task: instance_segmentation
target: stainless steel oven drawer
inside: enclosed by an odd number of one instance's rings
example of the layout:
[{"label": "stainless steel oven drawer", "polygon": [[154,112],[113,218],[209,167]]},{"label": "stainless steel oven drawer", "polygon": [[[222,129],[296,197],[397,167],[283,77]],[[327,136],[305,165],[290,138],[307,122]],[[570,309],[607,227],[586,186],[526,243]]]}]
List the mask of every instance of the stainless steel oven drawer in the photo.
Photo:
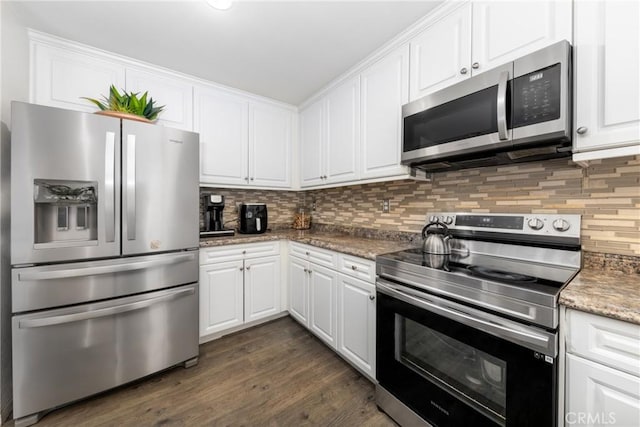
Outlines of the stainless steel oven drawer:
[{"label": "stainless steel oven drawer", "polygon": [[198,356],[198,284],[187,285],[103,302],[14,316],[12,320],[14,415],[16,419],[65,404],[134,380]]}]

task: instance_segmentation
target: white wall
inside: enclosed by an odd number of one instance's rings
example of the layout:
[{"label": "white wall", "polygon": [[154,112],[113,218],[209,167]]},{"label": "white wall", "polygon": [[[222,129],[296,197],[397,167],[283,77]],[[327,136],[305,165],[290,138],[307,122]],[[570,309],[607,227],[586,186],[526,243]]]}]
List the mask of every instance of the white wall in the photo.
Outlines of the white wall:
[{"label": "white wall", "polygon": [[0,423],[7,418],[12,410],[11,333],[10,268],[10,135],[11,111],[10,104],[12,100],[28,101],[29,73],[29,50],[26,29],[15,12],[11,2],[0,1]]}]

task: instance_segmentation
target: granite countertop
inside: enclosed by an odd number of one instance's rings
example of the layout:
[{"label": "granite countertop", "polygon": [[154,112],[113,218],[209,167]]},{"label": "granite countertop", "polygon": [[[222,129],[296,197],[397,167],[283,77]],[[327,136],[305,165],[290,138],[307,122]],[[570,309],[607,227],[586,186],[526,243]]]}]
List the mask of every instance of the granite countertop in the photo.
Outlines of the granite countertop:
[{"label": "granite countertop", "polygon": [[239,233],[234,236],[224,237],[204,238],[200,239],[200,248],[227,245],[260,242],[278,240],[288,240],[306,244],[371,260],[375,260],[376,255],[403,250],[416,247],[416,244],[408,241],[386,240],[353,236],[348,234],[305,230],[278,230],[274,231],[268,231],[263,234],[244,235]]},{"label": "granite countertop", "polygon": [[585,268],[569,283],[561,293],[559,303],[567,307],[616,319],[633,323],[640,324],[640,275]]}]

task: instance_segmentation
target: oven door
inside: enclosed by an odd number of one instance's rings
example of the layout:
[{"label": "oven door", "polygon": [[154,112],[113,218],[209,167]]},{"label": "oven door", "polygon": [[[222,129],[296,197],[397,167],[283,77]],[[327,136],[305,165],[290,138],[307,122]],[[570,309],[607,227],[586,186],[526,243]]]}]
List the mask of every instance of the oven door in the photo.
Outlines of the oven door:
[{"label": "oven door", "polygon": [[377,377],[379,385],[419,416],[435,426],[554,426],[556,421],[557,379],[557,335],[543,330],[525,326],[507,319],[417,291],[379,278],[377,285]]}]

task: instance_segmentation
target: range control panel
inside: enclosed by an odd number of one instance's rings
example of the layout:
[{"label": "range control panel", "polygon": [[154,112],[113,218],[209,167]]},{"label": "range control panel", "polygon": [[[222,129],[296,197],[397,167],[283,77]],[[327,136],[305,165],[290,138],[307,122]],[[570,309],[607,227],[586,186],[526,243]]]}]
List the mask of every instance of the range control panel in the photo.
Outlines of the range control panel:
[{"label": "range control panel", "polygon": [[440,221],[452,230],[459,230],[482,231],[502,233],[571,237],[580,239],[581,216],[569,214],[498,214],[476,213],[434,213],[426,215],[428,222]]}]

